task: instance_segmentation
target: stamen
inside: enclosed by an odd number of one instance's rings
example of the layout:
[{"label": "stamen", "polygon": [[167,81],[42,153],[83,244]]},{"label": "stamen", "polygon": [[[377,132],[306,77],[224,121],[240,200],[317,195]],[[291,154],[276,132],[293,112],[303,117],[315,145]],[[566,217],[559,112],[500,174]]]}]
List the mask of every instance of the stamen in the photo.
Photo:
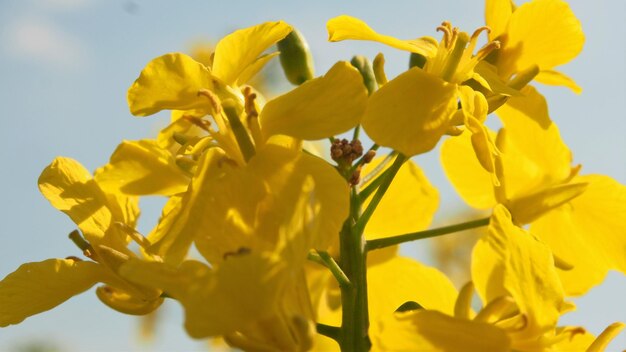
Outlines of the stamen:
[{"label": "stamen", "polygon": [[149,240],[139,232],[135,229],[120,221],[113,222],[117,227],[128,235],[134,241],[140,246],[144,249],[147,250],[150,248],[151,244]]},{"label": "stamen", "polygon": [[515,301],[509,296],[503,296],[493,300],[482,309],[477,315],[474,319],[474,321],[481,322],[489,323],[493,323],[501,319],[501,318],[507,311],[515,306]]},{"label": "stamen", "polygon": [[471,40],[476,40],[477,38],[483,31],[487,32],[488,35],[489,33],[490,35],[491,31],[490,27],[487,26],[483,26],[478,28],[472,33]]},{"label": "stamen", "polygon": [[96,253],[90,243],[83,238],[81,234],[78,230],[74,230],[68,236],[73,243],[82,250],[84,255],[89,258],[95,261],[99,261],[97,256]]},{"label": "stamen", "polygon": [[446,21],[442,23],[442,25],[437,27],[436,30],[437,31],[443,32],[443,36],[442,41],[444,42],[444,46],[449,49],[451,41],[452,35],[452,34],[449,22]]},{"label": "stamen", "polygon": [[203,88],[198,91],[197,95],[199,96],[203,96],[207,98],[208,98],[212,108],[212,112],[215,114],[219,114],[221,111],[221,103],[219,97],[216,95],[211,91]]},{"label": "stamen", "polygon": [[492,51],[500,48],[501,46],[500,42],[496,40],[488,43],[480,49],[479,49],[474,58],[477,62],[482,60],[489,55]]},{"label": "stamen", "polygon": [[243,90],[244,97],[245,101],[244,108],[247,118],[247,123],[253,140],[256,146],[260,148],[264,145],[264,139],[261,130],[258,118],[259,114],[257,109],[256,102],[257,95],[253,93],[251,88],[247,85]]},{"label": "stamen", "polygon": [[208,132],[209,132],[210,127],[211,123],[208,121],[198,117],[188,115],[184,115],[183,118],[188,121],[200,128]]}]

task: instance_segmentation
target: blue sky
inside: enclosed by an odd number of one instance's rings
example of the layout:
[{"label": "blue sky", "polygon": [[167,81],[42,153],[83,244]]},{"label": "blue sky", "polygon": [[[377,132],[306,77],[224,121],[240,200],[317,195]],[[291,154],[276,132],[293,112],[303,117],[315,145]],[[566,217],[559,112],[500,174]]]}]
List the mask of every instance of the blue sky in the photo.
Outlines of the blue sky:
[{"label": "blue sky", "polygon": [[[373,57],[379,50],[386,54],[388,75],[392,77],[406,68],[406,54],[373,43],[353,42],[328,43],[324,24],[329,18],[345,13],[361,18],[381,32],[404,38],[435,35],[434,28],[445,19],[467,32],[483,24],[482,1],[458,0],[433,1],[355,2],[318,1],[314,2],[274,1],[263,4],[254,1],[78,0],[1,0],[0,8],[0,157],[5,163],[0,172],[3,200],[0,206],[0,278],[16,269],[21,263],[78,254],[66,236],[73,228],[71,221],[52,207],[38,192],[36,182],[41,170],[57,155],[74,157],[92,170],[107,161],[110,154],[122,139],[138,139],[154,135],[167,119],[166,113],[147,118],[132,118],[126,105],[125,92],[148,61],[167,52],[186,51],[196,41],[217,39],[235,29],[270,20],[283,19],[300,29],[308,40],[314,55],[317,73],[322,75],[336,60],[349,60],[355,53]],[[599,173],[609,175],[626,185],[626,119],[624,115],[626,45],[625,2],[620,0],[569,1],[582,23],[587,39],[584,50],[575,61],[562,68],[585,89],[580,97],[563,88],[539,86],[539,90],[547,97],[552,118],[559,125],[563,138],[573,151],[575,163],[581,163],[585,174]],[[31,339],[48,342],[69,351],[154,350],[204,350],[205,343],[191,341],[182,331],[182,312],[177,304],[167,304],[163,321],[154,345],[144,345],[137,341],[137,319],[118,314],[103,306],[92,292],[86,292],[53,311],[30,318],[18,326],[0,329],[0,350],[8,350]],[[626,321],[626,277],[612,272],[605,283],[577,302],[579,311],[565,316],[563,323],[585,325],[595,334],[615,320]],[[441,193],[441,210],[435,222],[442,222],[451,211],[462,211],[465,207],[443,176],[436,152],[416,159]],[[142,202],[144,216],[140,225],[143,232],[147,232],[159,211],[159,199]],[[403,249],[404,253],[429,260],[427,247],[419,242]],[[612,346],[613,350],[626,347],[626,334],[622,333]]]}]

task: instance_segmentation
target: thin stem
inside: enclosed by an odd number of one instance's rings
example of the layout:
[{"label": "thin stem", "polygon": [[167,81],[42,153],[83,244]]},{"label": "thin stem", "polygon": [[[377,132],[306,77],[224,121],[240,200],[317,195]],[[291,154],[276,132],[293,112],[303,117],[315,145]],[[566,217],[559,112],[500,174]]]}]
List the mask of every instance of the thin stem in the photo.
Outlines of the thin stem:
[{"label": "thin stem", "polygon": [[416,240],[440,236],[452,233],[479,227],[488,225],[491,218],[487,217],[487,218],[480,219],[444,227],[396,236],[376,239],[367,241],[366,247],[368,251],[385,248],[391,246]]},{"label": "thin stem", "polygon": [[351,287],[351,283],[349,279],[336,262],[327,252],[323,251],[317,251],[318,256],[324,264],[331,272],[341,287]]},{"label": "thin stem", "polygon": [[355,127],[353,132],[353,136],[352,140],[357,140],[359,138],[361,126],[360,124]]},{"label": "thin stem", "polygon": [[336,341],[339,341],[339,337],[341,329],[338,327],[328,325],[319,323],[316,324],[316,329],[319,334],[330,338]]},{"label": "thin stem", "polygon": [[407,159],[407,157],[399,153],[393,164],[385,171],[384,176],[377,190],[369,204],[363,212],[355,225],[355,232],[362,233],[367,223],[385,194],[395,176],[400,168]]}]

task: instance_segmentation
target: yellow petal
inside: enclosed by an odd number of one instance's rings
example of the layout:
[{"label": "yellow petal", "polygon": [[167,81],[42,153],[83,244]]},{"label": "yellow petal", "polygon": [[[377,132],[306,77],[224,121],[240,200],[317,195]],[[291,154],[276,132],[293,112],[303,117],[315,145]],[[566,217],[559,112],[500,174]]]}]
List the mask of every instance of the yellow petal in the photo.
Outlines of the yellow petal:
[{"label": "yellow petal", "polygon": [[560,86],[564,86],[570,89],[577,94],[582,94],[582,89],[573,79],[566,75],[558,71],[552,70],[543,70],[535,77],[535,81],[548,85]]},{"label": "yellow petal", "polygon": [[465,351],[469,352],[498,351],[509,351],[510,341],[503,330],[490,324],[454,318],[437,311],[421,310],[416,310],[409,312],[390,316],[381,322],[382,332],[379,336],[373,336],[373,351],[437,351],[448,352]]},{"label": "yellow petal", "polygon": [[173,110],[171,113],[171,123],[160,131],[157,137],[158,145],[163,149],[174,151],[181,147],[180,140],[175,139],[175,135],[182,135],[189,139],[196,137],[203,137],[208,135],[207,131],[195,124],[189,118],[184,118],[185,116],[192,117],[200,117],[204,114],[200,113],[202,112]]},{"label": "yellow petal", "polygon": [[211,73],[205,66],[197,62],[187,55],[179,53],[170,53],[154,59],[143,69],[139,77],[129,89],[127,98],[131,113],[136,116],[147,116],[162,110],[186,110],[197,109],[206,113],[212,111],[211,103],[206,97],[198,96],[198,92],[202,89],[212,90],[213,86]]},{"label": "yellow petal", "polygon": [[571,351],[586,351],[588,347],[592,344],[595,339],[595,336],[587,331],[581,328],[557,328],[556,333],[557,336],[565,334],[568,337],[566,337],[552,346],[553,350],[558,351],[562,351],[566,352]]},{"label": "yellow petal", "polygon": [[532,223],[531,230],[547,242],[558,257],[573,265],[573,269],[558,272],[568,295],[582,295],[592,287],[601,283],[609,270],[618,270],[626,274],[626,256],[624,256],[626,224],[623,220],[626,216],[626,187],[606,176],[596,175],[576,177],[573,181],[584,182],[589,184],[585,192],[567,204],[549,213]]},{"label": "yellow petal", "polygon": [[0,327],[19,323],[28,317],[51,309],[62,303],[68,299],[87,290],[97,282],[102,280],[104,275],[100,265],[89,261],[77,261],[70,259],[51,259],[41,262],[27,263],[22,265],[14,272],[5,277],[0,283]]},{"label": "yellow petal", "polygon": [[302,139],[316,140],[326,138],[346,131],[357,125],[364,112],[367,100],[367,92],[359,72],[347,62],[338,62],[322,77],[308,81],[297,88],[267,103],[259,116],[262,131],[266,138],[275,134],[283,134]]},{"label": "yellow petal", "polygon": [[250,81],[260,70],[264,68],[267,63],[280,54],[279,52],[274,52],[274,53],[263,55],[250,64],[239,76],[237,82],[242,84]]},{"label": "yellow petal", "polygon": [[408,301],[414,301],[426,309],[432,309],[449,314],[453,314],[457,292],[450,280],[439,270],[422,264],[412,259],[403,257],[395,257],[390,260],[368,268],[368,296],[370,315],[372,322],[372,329],[377,330],[375,326],[376,321],[394,313],[397,308]]},{"label": "yellow petal", "polygon": [[[191,211],[191,219],[197,219],[188,231],[195,233],[196,247],[212,263],[221,262],[224,253],[236,252],[240,247],[259,248],[269,251],[285,251],[292,261],[292,265],[295,269],[311,248],[324,249],[335,239],[347,215],[349,190],[345,181],[329,164],[318,158],[280,146],[269,144],[257,153],[243,169],[215,164],[211,166],[212,170],[206,173],[213,179],[205,178],[203,185],[198,191],[201,201]],[[210,228],[210,232],[200,230]]]},{"label": "yellow petal", "polygon": [[67,214],[78,226],[87,240],[95,247],[99,245],[105,245],[112,248],[126,250],[126,235],[115,226],[113,222],[120,221],[132,227],[137,216],[136,207],[136,199],[132,202],[124,202],[128,197],[118,197],[105,194],[92,178],[90,173],[78,162],[69,158],[57,157],[40,175],[38,182],[40,191],[50,202],[56,208]]},{"label": "yellow petal", "polygon": [[[409,160],[402,165],[397,174],[366,226],[365,231],[367,239],[372,239],[404,234],[426,229],[430,224],[439,204],[439,193],[430,183],[420,168],[413,161]],[[366,175],[378,167],[385,158],[377,158],[363,168],[362,175]],[[364,201],[363,208],[367,207],[373,195]],[[360,187],[365,188],[373,180],[371,179]],[[389,164],[379,172],[383,172],[392,164]]]},{"label": "yellow petal", "polygon": [[370,97],[362,124],[368,135],[378,144],[392,148],[408,156],[412,156],[432,150],[449,126],[449,119],[457,109],[457,87],[418,68],[414,68],[397,77],[383,86]]},{"label": "yellow petal", "polygon": [[522,90],[524,97],[511,97],[507,103],[498,109],[497,113],[504,124],[505,136],[497,138],[504,140],[498,146],[503,153],[504,174],[508,198],[515,198],[533,193],[547,186],[562,182],[569,177],[572,171],[570,166],[572,158],[570,150],[561,138],[558,128],[555,123],[550,120],[545,99],[533,88],[529,86]]},{"label": "yellow petal", "polygon": [[564,293],[555,268],[552,253],[547,245],[541,242],[531,234],[512,224],[510,214],[503,206],[498,205],[494,210],[489,227],[489,233],[476,244],[473,254],[472,267],[472,276],[478,293],[486,304],[500,297],[504,291],[513,298],[519,309],[520,313],[526,316],[527,323],[519,334],[526,340],[536,340],[546,331],[555,327],[560,315],[560,309],[563,303]]},{"label": "yellow petal", "polygon": [[[245,70],[256,61],[259,56],[271,46],[286,36],[292,31],[292,27],[282,21],[268,22],[248,28],[238,30],[226,36],[219,41],[215,49],[213,64],[212,69],[214,75],[228,85],[238,85],[246,83],[239,78]],[[252,77],[248,73],[246,78]]]},{"label": "yellow petal", "polygon": [[624,328],[625,324],[620,322],[616,322],[607,327],[588,348],[586,352],[601,352],[605,350],[608,345],[621,331]]},{"label": "yellow petal", "polygon": [[426,57],[433,57],[437,49],[437,41],[429,36],[411,40],[402,40],[386,35],[382,35],[377,33],[361,20],[347,15],[342,15],[331,19],[327,23],[327,28],[329,35],[329,41],[333,42],[351,39],[352,40],[362,40],[375,41],[398,49],[420,54]]},{"label": "yellow petal", "polygon": [[185,191],[189,182],[189,177],[179,168],[170,152],[161,148],[156,141],[148,140],[125,141],[120,144],[112,155],[108,164],[96,171],[94,180],[106,191],[112,193],[120,193],[130,195],[163,195],[168,196]]},{"label": "yellow petal", "polygon": [[491,176],[480,164],[473,151],[470,133],[465,132],[459,136],[447,138],[442,144],[441,151],[441,162],[446,175],[458,193],[465,202],[471,206],[480,209],[487,209],[493,207],[496,203]]},{"label": "yellow petal", "polygon": [[588,187],[588,183],[584,182],[571,182],[566,184],[550,187],[536,193],[514,199],[506,205],[508,209],[511,213],[515,222],[521,225],[530,223],[553,209],[557,208],[574,199],[584,193]]},{"label": "yellow petal", "polygon": [[513,12],[514,5],[512,0],[486,0],[485,7],[485,24],[490,27],[491,31],[489,34],[489,41],[494,40],[505,32],[510,17]]},{"label": "yellow petal", "polygon": [[507,76],[515,72],[519,72],[533,65],[538,65],[541,70],[548,69],[567,63],[579,54],[582,49],[585,38],[579,21],[567,3],[561,0],[537,0],[525,3],[515,10],[509,20],[507,31],[507,39],[500,51],[500,59],[503,63],[504,75]]},{"label": "yellow petal", "polygon": [[212,269],[199,262],[193,261],[186,261],[177,269],[161,263],[132,260],[122,266],[120,274],[135,283],[164,290],[166,294],[177,300],[183,305],[185,312],[185,328],[191,337],[198,338],[227,334],[248,326],[251,322],[268,316],[275,311],[281,295],[281,288],[286,278],[281,274],[287,265],[274,258],[255,253],[247,253],[231,256],[216,269]]},{"label": "yellow petal", "polygon": [[105,304],[109,307],[121,313],[133,315],[145,315],[150,313],[157,309],[163,302],[163,297],[158,297],[154,299],[144,299],[134,295],[131,295],[124,291],[110,286],[106,285],[97,288],[96,291],[97,297]]}]

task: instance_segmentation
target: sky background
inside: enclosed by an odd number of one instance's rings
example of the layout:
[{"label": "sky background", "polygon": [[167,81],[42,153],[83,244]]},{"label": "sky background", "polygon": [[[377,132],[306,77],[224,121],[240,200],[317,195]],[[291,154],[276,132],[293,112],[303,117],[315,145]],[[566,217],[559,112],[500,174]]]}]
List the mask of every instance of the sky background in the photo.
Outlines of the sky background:
[{"label": "sky background", "polygon": [[[338,60],[349,60],[354,53],[372,57],[381,50],[387,57],[387,75],[392,77],[406,69],[407,54],[374,43],[352,42],[328,43],[325,22],[334,16],[346,14],[361,18],[380,32],[404,39],[436,34],[433,29],[444,19],[469,32],[483,24],[483,2],[470,0],[408,1],[314,2],[274,1],[263,4],[254,1],[78,0],[0,0],[0,158],[4,163],[0,170],[0,183],[3,187],[0,205],[0,277],[4,277],[23,263],[80,254],[66,236],[75,226],[66,216],[52,207],[37,191],[36,181],[43,168],[59,155],[75,158],[91,170],[107,162],[109,155],[122,139],[133,140],[152,136],[168,121],[167,113],[145,118],[131,117],[126,102],[126,91],[145,65],[153,58],[169,52],[188,51],[192,44],[202,40],[216,40],[233,30],[266,21],[282,19],[297,27],[308,40],[315,59],[317,74],[322,74]],[[579,97],[566,89],[537,85],[548,100],[551,116],[559,126],[563,138],[574,152],[574,162],[583,164],[582,174],[607,174],[626,185],[626,117],[624,113],[626,46],[626,0],[577,0],[569,2],[582,23],[587,40],[582,55],[561,69],[584,87]],[[139,341],[137,319],[114,312],[101,304],[91,290],[46,313],[29,318],[19,325],[0,329],[0,351],[17,351],[31,343],[55,346],[62,351],[196,351],[205,350],[206,343],[189,340],[182,328],[182,311],[176,303],[167,303],[153,344]],[[579,311],[565,315],[562,324],[583,325],[596,334],[613,321],[626,321],[626,277],[614,272],[609,274],[604,284],[577,301]],[[467,209],[444,177],[436,152],[415,158],[441,193],[441,206],[434,225],[443,223],[449,215]],[[142,200],[141,232],[148,233],[160,211],[161,199]],[[403,247],[403,252],[430,263],[428,243],[420,242]],[[626,333],[622,333],[609,348],[610,352],[626,349]]]}]

